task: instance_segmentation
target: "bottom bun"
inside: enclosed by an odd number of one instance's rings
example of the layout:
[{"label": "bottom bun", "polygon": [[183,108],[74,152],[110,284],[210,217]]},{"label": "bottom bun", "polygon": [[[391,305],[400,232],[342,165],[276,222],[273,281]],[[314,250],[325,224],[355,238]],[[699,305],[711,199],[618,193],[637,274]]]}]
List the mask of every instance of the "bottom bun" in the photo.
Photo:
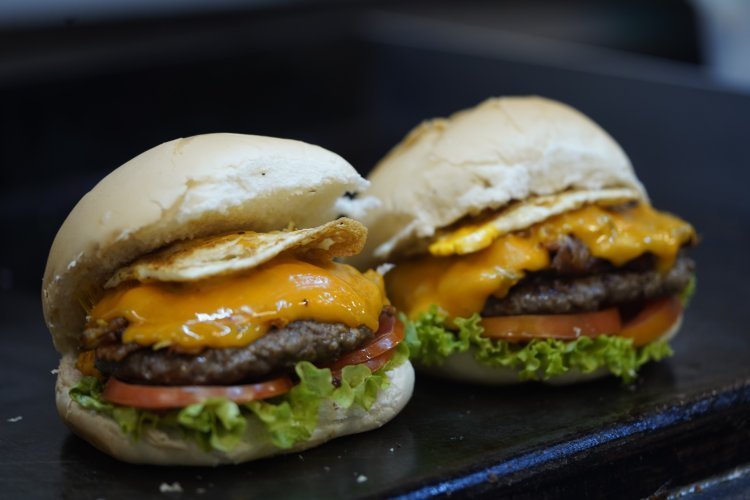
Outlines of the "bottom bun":
[{"label": "bottom bun", "polygon": [[326,401],[321,405],[318,425],[309,440],[299,443],[288,449],[280,449],[273,444],[266,429],[259,420],[250,417],[242,442],[227,452],[205,451],[196,444],[182,439],[177,432],[172,433],[159,429],[146,429],[136,442],[122,433],[117,423],[108,417],[82,407],[70,398],[69,391],[83,376],[75,367],[75,357],[66,354],[61,361],[56,387],[56,401],[59,414],[72,431],[105,453],[125,462],[167,465],[189,465],[200,466],[238,463],[279,454],[298,452],[318,445],[340,436],[362,432],[380,427],[386,423],[402,410],[412,395],[414,383],[414,372],[411,364],[407,361],[386,373],[392,383],[380,393],[369,411],[355,405],[347,409],[338,408],[332,401]]},{"label": "bottom bun", "polygon": [[[468,351],[454,354],[446,358],[442,364],[430,366],[419,365],[418,369],[422,372],[443,378],[486,385],[511,385],[525,382],[519,379],[517,370],[506,367],[495,367],[484,364],[476,360],[475,355],[476,349],[471,347]],[[577,369],[572,369],[565,373],[540,382],[550,385],[566,385],[593,380],[607,376],[611,374],[605,366],[591,372],[585,373]],[[669,340],[677,334],[682,322],[682,315],[680,315],[673,325],[657,340]]]},{"label": "bottom bun", "polygon": [[[494,367],[478,362],[473,355],[476,349],[472,347],[468,351],[451,355],[440,365],[428,366],[418,365],[419,371],[442,378],[485,385],[511,385],[526,382],[519,379],[518,370],[507,367]],[[605,368],[600,368],[589,373],[584,373],[576,369],[572,369],[565,373],[540,382],[551,385],[566,385],[600,378],[608,375],[609,371]]]}]

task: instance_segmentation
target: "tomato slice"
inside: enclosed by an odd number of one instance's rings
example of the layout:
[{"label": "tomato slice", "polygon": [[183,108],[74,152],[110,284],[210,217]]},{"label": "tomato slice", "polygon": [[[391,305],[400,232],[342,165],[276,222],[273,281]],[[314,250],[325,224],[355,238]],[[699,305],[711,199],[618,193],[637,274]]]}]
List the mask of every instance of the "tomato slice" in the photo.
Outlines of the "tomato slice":
[{"label": "tomato slice", "polygon": [[[376,357],[360,363],[355,364],[362,364],[368,367],[373,373],[387,364],[391,359],[395,353],[394,348]],[[335,379],[340,379],[343,368],[349,365],[337,365],[337,367],[331,367],[332,374]]]},{"label": "tomato slice", "polygon": [[[239,403],[243,403],[277,396],[288,392],[294,385],[290,377],[283,377],[256,384],[228,386],[151,386],[126,383],[111,377],[104,387],[103,396],[105,400],[116,404],[145,409],[157,410],[184,407],[214,397],[223,397]],[[365,346],[344,356],[329,366],[334,376],[338,378],[344,366],[356,364],[365,364],[373,372],[383,367],[394,355],[396,346],[405,338],[403,323],[396,319],[392,311],[385,311],[380,315],[379,328],[373,340]]]},{"label": "tomato slice", "polygon": [[679,297],[668,297],[649,302],[643,310],[625,324],[618,335],[623,337],[632,338],[634,346],[641,346],[649,343],[657,339],[669,330],[678,320],[682,312],[682,305]]},{"label": "tomato slice", "polygon": [[282,377],[264,382],[255,384],[227,386],[151,386],[125,383],[111,376],[106,384],[102,395],[104,400],[121,405],[154,410],[184,407],[214,397],[223,397],[239,403],[244,403],[268,398],[286,393],[292,388],[293,384],[289,377]]},{"label": "tomato slice", "polygon": [[616,307],[601,311],[573,314],[500,316],[483,318],[484,336],[492,338],[513,341],[526,341],[536,338],[550,338],[566,340],[570,340],[583,336],[593,337],[606,334],[617,334],[621,328],[621,321],[619,312]]},{"label": "tomato slice", "polygon": [[348,365],[365,363],[380,357],[386,353],[395,349],[405,336],[403,324],[395,319],[394,315],[388,315],[388,319],[384,319],[382,314],[380,327],[374,339],[368,344],[361,348],[343,356],[329,366],[332,371],[337,371]]}]

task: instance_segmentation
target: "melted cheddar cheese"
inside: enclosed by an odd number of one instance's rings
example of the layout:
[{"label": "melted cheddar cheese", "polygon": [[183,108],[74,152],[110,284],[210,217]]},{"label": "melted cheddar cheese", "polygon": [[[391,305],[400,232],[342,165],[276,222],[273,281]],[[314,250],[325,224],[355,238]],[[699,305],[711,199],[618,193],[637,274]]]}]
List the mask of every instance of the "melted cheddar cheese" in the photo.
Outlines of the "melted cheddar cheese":
[{"label": "melted cheddar cheese", "polygon": [[248,272],[190,283],[173,283],[157,282],[121,286],[107,293],[95,306],[89,316],[89,324],[107,322],[118,317],[125,317],[129,323],[121,338],[123,343],[133,342],[158,348],[174,345],[187,349],[242,347],[263,336],[271,327],[284,325],[297,320],[313,320],[326,323],[342,323],[350,327],[366,326],[374,331],[378,329],[379,315],[386,302],[381,275],[373,272],[362,274],[351,266],[330,262],[316,264],[284,255]]},{"label": "melted cheddar cheese", "polygon": [[[652,253],[657,258],[657,269],[664,273],[673,266],[679,248],[694,239],[695,233],[691,225],[674,216],[657,211],[644,203],[625,210],[614,210],[591,205],[553,217],[524,231],[502,235],[494,234],[491,225],[465,226],[443,237],[429,248],[433,254],[399,263],[386,277],[388,293],[395,306],[413,318],[437,304],[450,318],[469,316],[480,311],[491,294],[501,299],[528,272],[541,271],[550,265],[550,256],[547,247],[567,235],[575,236],[585,244],[593,256],[621,266],[645,253]],[[482,250],[464,255],[441,256],[450,248],[455,248],[457,240],[480,240],[486,238],[493,240]]]}]

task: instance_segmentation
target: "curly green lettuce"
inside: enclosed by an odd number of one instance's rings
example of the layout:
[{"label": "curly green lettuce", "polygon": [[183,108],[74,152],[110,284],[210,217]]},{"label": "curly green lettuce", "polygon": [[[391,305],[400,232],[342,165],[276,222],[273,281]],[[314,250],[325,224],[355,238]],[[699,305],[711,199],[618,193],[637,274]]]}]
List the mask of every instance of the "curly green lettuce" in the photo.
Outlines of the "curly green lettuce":
[{"label": "curly green lettuce", "polygon": [[94,377],[83,377],[69,392],[71,399],[81,406],[112,418],[131,439],[137,440],[148,427],[181,432],[184,438],[195,442],[204,450],[229,451],[241,441],[249,419],[257,418],[266,428],[273,443],[281,449],[288,449],[300,442],[309,439],[317,426],[320,406],[325,400],[333,400],[340,408],[349,408],[356,405],[369,410],[377,398],[378,392],[388,387],[390,382],[385,372],[400,365],[410,357],[407,344],[403,343],[398,346],[392,359],[381,369],[373,373],[364,365],[347,366],[342,370],[340,384],[335,387],[330,369],[316,367],[308,362],[300,362],[294,367],[300,381],[288,393],[271,399],[243,404],[238,404],[225,398],[213,398],[180,409],[158,414],[148,411],[109,403],[102,399],[102,383]]},{"label": "curly green lettuce", "polygon": [[653,342],[641,347],[634,347],[631,339],[613,336],[583,337],[570,341],[563,341],[555,339],[534,339],[524,344],[491,339],[482,336],[481,316],[475,314],[468,318],[456,318],[454,322],[459,331],[449,328],[446,316],[433,306],[430,310],[422,314],[414,321],[410,321],[402,315],[401,319],[406,325],[406,340],[411,352],[411,358],[424,365],[440,365],[449,355],[467,351],[472,347],[475,359],[486,366],[503,367],[518,370],[519,380],[546,380],[573,370],[589,373],[603,367],[629,384],[636,378],[638,369],[647,362],[660,360],[674,353],[665,341]]},{"label": "curly green lettuce", "polygon": [[697,286],[697,279],[695,275],[692,275],[687,285],[680,294],[680,298],[683,308],[687,308],[693,297],[695,293]]}]

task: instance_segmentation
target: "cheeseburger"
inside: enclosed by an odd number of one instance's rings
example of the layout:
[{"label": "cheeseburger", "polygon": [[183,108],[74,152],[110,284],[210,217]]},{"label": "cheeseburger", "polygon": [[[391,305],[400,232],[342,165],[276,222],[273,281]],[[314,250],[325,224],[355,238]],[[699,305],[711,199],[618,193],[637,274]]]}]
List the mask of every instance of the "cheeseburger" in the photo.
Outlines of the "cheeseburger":
[{"label": "cheeseburger", "polygon": [[686,300],[694,287],[694,265],[686,250],[697,241],[695,231],[687,222],[653,208],[625,153],[606,132],[585,116],[565,104],[536,97],[494,98],[449,118],[427,121],[416,128],[378,164],[370,176],[371,186],[366,193],[381,200],[380,206],[360,216],[371,231],[364,254],[373,262],[391,262],[396,266],[386,274],[386,288],[393,303],[408,319],[407,336],[413,358],[422,366],[449,377],[490,384],[535,380],[564,383],[611,373],[630,383],[641,365],[651,360],[659,360],[671,354],[667,341],[679,327]]},{"label": "cheeseburger", "polygon": [[56,388],[57,411],[73,431],[104,452],[127,462],[162,464],[209,465],[237,462],[309,448],[336,437],[377,428],[395,416],[410,399],[414,376],[401,340],[404,332],[383,291],[382,276],[372,271],[363,273],[332,259],[357,254],[364,245],[367,230],[353,219],[337,218],[341,195],[365,188],[366,183],[344,159],[322,148],[290,140],[231,134],[210,134],[167,142],[142,154],[112,172],[80,200],[62,225],[52,245],[43,281],[43,312],[61,359]]}]

